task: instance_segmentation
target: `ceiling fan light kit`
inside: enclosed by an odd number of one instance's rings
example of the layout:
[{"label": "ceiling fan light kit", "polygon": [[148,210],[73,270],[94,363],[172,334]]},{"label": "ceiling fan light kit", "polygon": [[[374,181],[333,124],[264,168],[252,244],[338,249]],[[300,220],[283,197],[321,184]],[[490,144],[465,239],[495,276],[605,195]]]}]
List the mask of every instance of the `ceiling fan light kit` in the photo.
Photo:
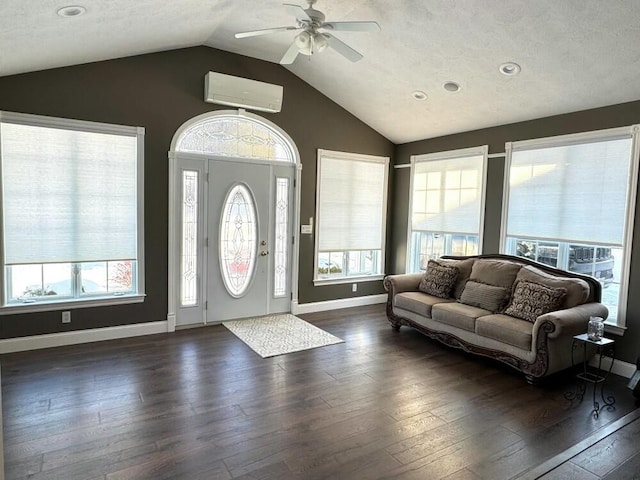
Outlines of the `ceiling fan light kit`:
[{"label": "ceiling fan light kit", "polygon": [[327,47],[328,43],[327,39],[320,33],[311,33],[307,31],[304,31],[295,37],[294,42],[297,47],[299,53],[310,56],[314,53],[323,51]]},{"label": "ceiling fan light kit", "polygon": [[235,38],[245,38],[292,30],[302,30],[294,39],[289,48],[280,61],[282,65],[293,63],[299,54],[310,56],[315,53],[322,52],[328,46],[352,62],[356,62],[363,58],[361,54],[331,34],[326,31],[350,31],[354,32],[373,31],[380,31],[380,26],[375,21],[335,22],[325,22],[325,15],[320,11],[312,8],[316,0],[308,0],[308,9],[294,4],[284,4],[296,18],[297,26],[280,27],[236,33]]}]

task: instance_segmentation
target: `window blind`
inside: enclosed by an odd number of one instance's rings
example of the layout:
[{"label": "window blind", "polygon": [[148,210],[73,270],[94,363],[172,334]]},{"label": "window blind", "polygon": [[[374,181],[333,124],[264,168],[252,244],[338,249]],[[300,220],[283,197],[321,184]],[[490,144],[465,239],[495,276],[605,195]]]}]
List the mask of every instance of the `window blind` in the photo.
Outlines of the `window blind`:
[{"label": "window blind", "polygon": [[384,239],[388,159],[347,155],[343,157],[328,151],[320,151],[318,169],[319,184],[318,189],[318,250],[326,252],[337,251],[378,250],[383,249]]},{"label": "window blind", "polygon": [[137,258],[137,136],[83,131],[3,122],[1,127],[2,197],[5,265],[48,263],[83,262],[133,259]]},{"label": "window blind", "polygon": [[484,160],[484,155],[474,155],[465,157],[427,160],[416,157],[413,165],[411,227],[413,231],[425,231],[449,233],[479,235],[481,226],[482,210],[482,195]]},{"label": "window blind", "polygon": [[623,246],[624,240],[630,178],[632,139],[630,135],[626,138],[604,139],[577,144],[536,147],[513,145],[510,159],[507,225],[507,237],[529,238],[589,243],[599,243],[612,246]]}]

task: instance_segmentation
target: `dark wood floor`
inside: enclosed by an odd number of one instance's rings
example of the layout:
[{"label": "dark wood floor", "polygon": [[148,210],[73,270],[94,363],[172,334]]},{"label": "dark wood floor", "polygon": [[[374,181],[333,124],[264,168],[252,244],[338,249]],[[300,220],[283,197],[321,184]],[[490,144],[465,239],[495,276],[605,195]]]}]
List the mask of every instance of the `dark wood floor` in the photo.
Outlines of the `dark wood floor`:
[{"label": "dark wood floor", "polygon": [[[562,396],[572,382],[570,375],[543,386],[529,386],[520,375],[496,363],[442,346],[405,327],[395,333],[385,320],[383,305],[304,315],[304,319],[344,339],[345,343],[263,360],[221,325],[167,334],[6,355],[1,358],[6,479],[190,479],[402,479],[495,480],[515,478],[633,410],[636,405],[622,378],[614,377],[609,384],[617,398],[615,411],[604,411],[598,420],[591,417],[589,401],[572,406]],[[628,448],[637,448],[637,435],[619,439]]]},{"label": "dark wood floor", "polygon": [[[633,412],[626,417],[634,417],[630,419],[621,419],[627,423],[610,433],[606,428],[606,436],[589,447],[584,449],[541,477],[542,480],[627,480],[640,478],[640,444],[638,440],[640,436],[640,416]],[[570,454],[574,453],[570,450]]]}]

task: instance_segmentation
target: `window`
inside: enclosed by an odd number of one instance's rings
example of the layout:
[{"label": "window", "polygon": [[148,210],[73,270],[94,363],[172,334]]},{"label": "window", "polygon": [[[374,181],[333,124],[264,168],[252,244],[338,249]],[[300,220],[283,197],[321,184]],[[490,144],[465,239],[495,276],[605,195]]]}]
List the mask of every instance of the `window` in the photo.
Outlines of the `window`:
[{"label": "window", "polygon": [[593,276],[603,284],[603,302],[609,309],[608,323],[624,327],[628,282],[631,242],[637,182],[638,144],[638,126],[511,143],[507,145],[505,206],[503,210],[503,251],[528,258],[563,269]]},{"label": "window", "polygon": [[214,153],[219,156],[257,159],[265,159],[290,163],[295,163],[295,154],[289,141],[279,132],[256,116],[240,116],[236,113],[232,114],[219,113],[212,116],[208,114],[198,117],[196,121],[182,132],[176,146],[176,150],[187,153]]},{"label": "window", "polygon": [[180,268],[181,272],[180,293],[181,306],[192,306],[197,304],[198,298],[197,266],[198,254],[198,241],[200,225],[199,218],[200,200],[199,183],[200,172],[196,170],[186,170],[182,171],[182,189],[181,216],[182,220]]},{"label": "window", "polygon": [[355,278],[364,279],[379,279],[383,273],[386,218],[386,206],[389,158],[319,150],[318,157],[316,232],[316,257],[314,282],[318,284],[348,282]]},{"label": "window", "polygon": [[58,306],[70,302],[112,299],[116,303],[140,301],[143,293],[142,254],[142,166],[144,129],[5,112],[0,112],[0,141],[2,192],[2,306],[5,313],[21,311],[50,309],[53,302]]},{"label": "window", "polygon": [[429,260],[446,255],[474,255],[480,253],[484,206],[487,146],[415,156],[411,160],[411,195],[410,204],[407,265],[407,272],[417,272],[425,269]]}]

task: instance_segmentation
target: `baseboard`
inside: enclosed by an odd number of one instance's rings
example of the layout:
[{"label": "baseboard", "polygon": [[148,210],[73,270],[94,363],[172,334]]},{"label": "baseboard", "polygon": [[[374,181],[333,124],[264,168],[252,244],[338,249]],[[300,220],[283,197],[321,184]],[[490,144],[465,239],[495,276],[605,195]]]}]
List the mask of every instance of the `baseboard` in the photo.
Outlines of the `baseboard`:
[{"label": "baseboard", "polygon": [[[618,375],[626,378],[630,378],[634,374],[636,369],[636,365],[619,360],[616,359],[613,363],[613,365],[611,368],[611,372]],[[602,369],[608,370],[611,365],[612,360],[607,357],[603,357],[602,362]],[[594,356],[590,362],[590,366],[597,367],[598,365],[598,355]]]},{"label": "baseboard", "polygon": [[71,345],[146,335],[162,333],[167,333],[169,325],[167,321],[157,321],[151,322],[129,325],[57,333],[15,338],[0,340],[0,354]]},{"label": "baseboard", "polygon": [[291,308],[293,314],[301,314],[347,308],[384,303],[387,301],[388,295],[386,294],[380,294],[376,295],[372,295],[325,301],[300,304],[296,301],[292,301]]}]

